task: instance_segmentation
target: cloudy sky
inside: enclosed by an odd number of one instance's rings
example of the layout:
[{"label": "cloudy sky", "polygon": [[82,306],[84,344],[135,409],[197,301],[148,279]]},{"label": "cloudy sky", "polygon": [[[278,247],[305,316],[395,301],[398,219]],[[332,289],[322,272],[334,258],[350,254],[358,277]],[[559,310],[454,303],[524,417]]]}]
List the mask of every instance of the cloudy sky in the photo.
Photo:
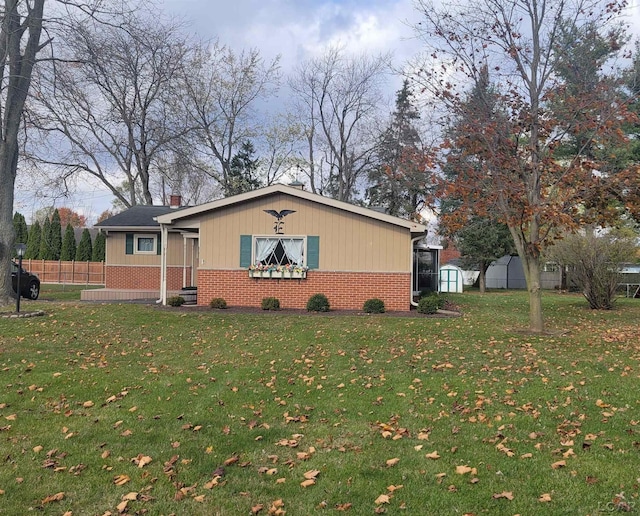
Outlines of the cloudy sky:
[{"label": "cloudy sky", "polygon": [[[412,36],[410,25],[417,17],[411,0],[158,0],[159,7],[169,17],[177,17],[185,23],[185,29],[204,39],[215,39],[237,50],[257,47],[267,61],[280,55],[282,71],[286,73],[298,63],[321,52],[327,45],[343,45],[353,53],[365,52],[372,54],[392,51],[395,66],[399,68],[418,51],[420,45]],[[15,208],[29,219],[38,209],[55,204],[56,207],[67,206],[87,216],[91,224],[102,211],[111,207],[112,196],[103,186],[82,181],[75,186],[76,194],[69,198],[52,198],[45,192],[34,192],[29,181],[17,184]],[[396,78],[389,81],[389,97],[401,86],[401,78]]]}]

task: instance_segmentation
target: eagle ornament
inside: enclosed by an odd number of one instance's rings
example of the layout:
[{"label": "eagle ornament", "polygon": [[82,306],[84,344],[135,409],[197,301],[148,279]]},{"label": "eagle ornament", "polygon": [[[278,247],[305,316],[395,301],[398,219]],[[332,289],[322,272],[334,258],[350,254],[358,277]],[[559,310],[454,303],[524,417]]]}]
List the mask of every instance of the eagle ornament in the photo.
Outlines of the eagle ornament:
[{"label": "eagle ornament", "polygon": [[283,218],[288,215],[297,212],[294,210],[285,209],[278,212],[278,211],[271,209],[267,210],[262,210],[276,218],[274,225],[274,230],[275,234],[284,234],[283,225],[284,223]]}]

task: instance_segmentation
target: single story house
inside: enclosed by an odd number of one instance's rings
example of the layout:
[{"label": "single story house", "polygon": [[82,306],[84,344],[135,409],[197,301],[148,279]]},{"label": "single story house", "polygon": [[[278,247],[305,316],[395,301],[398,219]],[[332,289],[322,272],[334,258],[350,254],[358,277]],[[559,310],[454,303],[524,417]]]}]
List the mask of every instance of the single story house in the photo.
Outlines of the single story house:
[{"label": "single story house", "polygon": [[[106,296],[125,291],[129,297],[147,297],[152,291],[164,305],[168,297],[187,287],[197,288],[197,305],[207,306],[212,298],[224,298],[229,306],[260,306],[264,297],[277,297],[284,308],[305,308],[309,297],[317,293],[324,293],[334,309],[360,309],[368,298],[381,298],[388,310],[408,310],[419,292],[429,289],[438,290],[439,247],[425,244],[426,226],[373,210],[308,192],[298,187],[277,184],[193,207],[178,208],[176,199],[172,199],[172,206],[135,206],[96,225],[106,234]],[[100,298],[100,290],[83,292],[83,299]]]}]

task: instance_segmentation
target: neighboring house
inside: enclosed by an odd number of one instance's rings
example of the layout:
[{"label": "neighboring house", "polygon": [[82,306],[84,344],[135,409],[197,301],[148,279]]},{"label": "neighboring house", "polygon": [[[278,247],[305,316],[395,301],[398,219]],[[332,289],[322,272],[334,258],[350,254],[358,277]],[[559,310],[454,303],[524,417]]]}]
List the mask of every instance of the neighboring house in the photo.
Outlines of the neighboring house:
[{"label": "neighboring house", "polygon": [[360,309],[368,298],[381,298],[388,310],[408,310],[414,302],[414,295],[428,288],[437,290],[439,246],[427,246],[424,242],[426,226],[308,192],[292,186],[274,185],[193,207],[181,208],[142,206],[134,207],[97,225],[106,235],[106,290],[129,289],[135,298],[135,290],[154,290],[162,303],[182,287],[197,286],[197,305],[208,305],[212,298],[224,298],[228,305],[259,307],[264,297],[277,297],[284,308],[305,308],[309,297],[317,293],[324,293],[334,309]]}]

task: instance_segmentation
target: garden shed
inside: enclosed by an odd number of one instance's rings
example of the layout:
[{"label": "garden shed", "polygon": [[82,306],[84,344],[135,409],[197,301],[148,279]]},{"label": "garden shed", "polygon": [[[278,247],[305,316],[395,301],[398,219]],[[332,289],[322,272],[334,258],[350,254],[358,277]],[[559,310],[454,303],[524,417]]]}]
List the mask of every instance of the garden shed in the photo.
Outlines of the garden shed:
[{"label": "garden shed", "polygon": [[443,293],[463,293],[464,277],[464,270],[453,264],[445,264],[440,267],[439,274],[439,290]]}]

